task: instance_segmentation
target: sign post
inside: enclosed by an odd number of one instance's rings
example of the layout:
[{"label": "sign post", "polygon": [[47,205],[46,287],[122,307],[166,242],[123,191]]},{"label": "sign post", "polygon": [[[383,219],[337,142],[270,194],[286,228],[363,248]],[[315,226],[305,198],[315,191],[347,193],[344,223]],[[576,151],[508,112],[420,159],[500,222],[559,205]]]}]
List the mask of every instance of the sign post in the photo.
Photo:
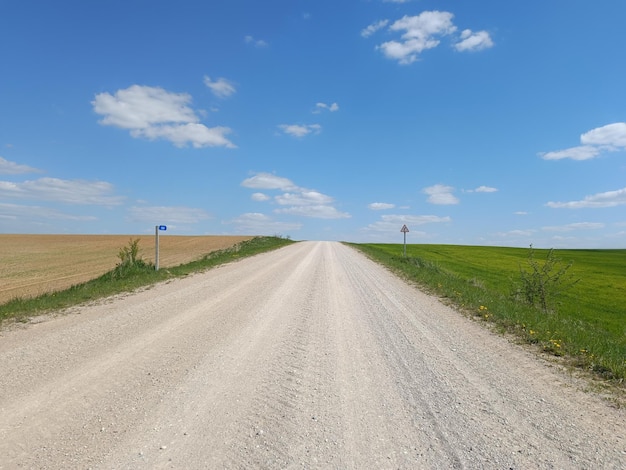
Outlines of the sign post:
[{"label": "sign post", "polygon": [[164,225],[158,225],[156,226],[155,227],[155,271],[159,271],[159,231],[164,231],[168,228]]},{"label": "sign post", "polygon": [[404,224],[400,231],[402,232],[404,236],[404,240],[403,255],[406,259],[406,235],[409,231],[408,227],[405,225]]}]

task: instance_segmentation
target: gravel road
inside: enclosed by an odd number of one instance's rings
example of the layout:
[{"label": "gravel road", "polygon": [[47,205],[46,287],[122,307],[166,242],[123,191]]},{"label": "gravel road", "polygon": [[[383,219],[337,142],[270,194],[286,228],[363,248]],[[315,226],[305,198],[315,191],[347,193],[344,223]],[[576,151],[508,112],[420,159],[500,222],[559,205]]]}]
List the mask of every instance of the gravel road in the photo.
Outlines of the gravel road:
[{"label": "gravel road", "polygon": [[145,290],[76,309],[71,313],[0,331],[0,468],[203,469],[237,468],[440,469],[622,469],[626,468],[626,413],[578,387],[576,380],[400,280],[346,245],[330,242],[303,242]]}]

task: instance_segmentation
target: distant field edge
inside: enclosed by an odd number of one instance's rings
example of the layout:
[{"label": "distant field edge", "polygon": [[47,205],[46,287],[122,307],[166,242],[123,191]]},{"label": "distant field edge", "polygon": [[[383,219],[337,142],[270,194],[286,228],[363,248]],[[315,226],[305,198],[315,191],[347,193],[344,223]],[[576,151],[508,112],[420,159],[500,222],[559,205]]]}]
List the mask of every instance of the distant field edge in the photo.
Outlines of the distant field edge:
[{"label": "distant field edge", "polygon": [[[626,405],[626,269],[626,250],[555,250],[557,256],[572,263],[572,276],[578,277],[578,283],[558,297],[558,307],[554,311],[546,312],[515,299],[512,293],[521,269],[527,261],[528,249],[447,245],[407,245],[405,258],[402,244],[361,244],[344,242],[397,275],[442,300],[467,316],[490,325],[491,329],[513,337],[519,343],[531,345],[536,351],[554,358],[570,372],[591,379],[590,383],[619,397],[618,402]],[[549,250],[535,250],[538,260]]]},{"label": "distant field edge", "polygon": [[[121,275],[114,268],[95,278],[73,285],[68,288],[49,292],[33,297],[14,298],[0,304],[0,328],[11,322],[27,322],[33,317],[53,313],[58,313],[70,308],[118,294],[131,292],[137,289],[148,287],[157,283],[203,271],[231,262],[284,247],[295,242],[287,238],[276,236],[250,236],[225,248],[208,252],[191,261],[155,270],[152,262],[142,263],[141,268],[135,269]],[[133,239],[133,236],[125,237],[127,241]]]}]

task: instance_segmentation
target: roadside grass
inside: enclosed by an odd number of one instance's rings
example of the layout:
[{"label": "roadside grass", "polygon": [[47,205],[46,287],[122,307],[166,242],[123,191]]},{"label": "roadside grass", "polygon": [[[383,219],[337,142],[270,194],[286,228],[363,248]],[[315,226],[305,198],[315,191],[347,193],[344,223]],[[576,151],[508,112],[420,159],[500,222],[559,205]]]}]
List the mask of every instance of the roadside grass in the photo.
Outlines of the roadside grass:
[{"label": "roadside grass", "polygon": [[[511,333],[525,342],[536,345],[545,352],[562,358],[570,365],[591,372],[596,376],[623,387],[626,376],[626,250],[554,250],[555,255],[566,263],[573,262],[569,274],[579,282],[559,294],[554,308],[547,312],[515,299],[513,293],[521,281],[520,269],[527,268],[529,249],[516,248],[440,245],[407,245],[407,257],[403,258],[402,245],[380,244],[349,244],[408,280],[415,282],[430,292],[477,318],[491,323],[504,332]],[[549,250],[534,249],[535,260],[544,260]]]},{"label": "roadside grass", "polygon": [[[153,264],[144,262],[139,258],[130,264],[124,263],[123,253],[127,250],[126,246],[120,250],[120,263],[110,271],[95,279],[75,285],[65,290],[49,293],[33,298],[17,298],[0,305],[0,325],[7,320],[24,322],[33,316],[61,310],[91,301],[149,286],[165,280],[183,277],[193,273],[204,271],[216,266],[279,248],[295,242],[288,239],[279,237],[257,237],[237,244],[229,248],[212,252],[195,261],[156,271]],[[131,248],[134,243],[131,239]]]}]

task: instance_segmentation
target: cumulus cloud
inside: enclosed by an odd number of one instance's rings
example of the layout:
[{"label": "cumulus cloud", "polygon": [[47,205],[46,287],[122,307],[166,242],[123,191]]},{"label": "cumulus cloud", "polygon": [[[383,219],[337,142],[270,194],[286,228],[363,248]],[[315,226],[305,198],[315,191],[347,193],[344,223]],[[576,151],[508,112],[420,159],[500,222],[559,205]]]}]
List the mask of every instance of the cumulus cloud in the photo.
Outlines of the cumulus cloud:
[{"label": "cumulus cloud", "polygon": [[278,189],[287,191],[297,189],[299,188],[290,180],[273,174],[262,172],[244,180],[240,185],[244,187],[256,189],[268,189],[266,190]]},{"label": "cumulus cloud", "polygon": [[365,28],[361,31],[361,36],[364,37],[368,37],[375,33],[377,31],[385,27],[389,24],[389,20],[385,19],[386,20],[381,20],[371,24]]},{"label": "cumulus cloud", "polygon": [[330,105],[326,104],[327,103],[318,102],[314,111],[313,112],[317,114],[318,113],[319,113],[323,110],[327,110],[331,112],[335,112],[339,110],[339,105],[335,102]]},{"label": "cumulus cloud", "polygon": [[460,203],[459,199],[452,194],[454,190],[454,187],[439,184],[422,189],[424,193],[428,195],[428,202],[432,204],[441,205],[454,205]]},{"label": "cumulus cloud", "polygon": [[[401,64],[410,64],[418,60],[421,53],[427,50],[435,48],[440,44],[442,38],[448,36],[454,36],[458,29],[453,22],[454,15],[450,12],[440,11],[425,11],[415,16],[405,16],[391,24],[387,29],[392,33],[400,33],[400,38],[382,43],[377,48],[389,59],[396,60]],[[484,31],[474,32],[469,29],[464,29],[454,46],[459,51],[475,51],[492,47],[494,44],[488,32]],[[361,31],[362,37],[368,37],[388,26],[388,20],[382,20],[370,25]]]},{"label": "cumulus cloud", "polygon": [[95,112],[103,116],[99,122],[103,125],[108,125],[128,130],[134,138],[146,138],[152,140],[162,138],[170,141],[175,145],[180,147],[190,144],[197,148],[203,147],[222,146],[230,148],[236,147],[225,136],[232,131],[226,127],[219,127],[209,128],[200,122],[194,110],[189,106],[191,102],[191,96],[185,93],[171,93],[161,88],[137,85],[133,85],[126,89],[119,90],[113,94],[101,93],[96,95],[92,105]]},{"label": "cumulus cloud", "polygon": [[285,193],[275,198],[276,202],[280,205],[290,205],[294,206],[311,205],[323,205],[332,203],[334,198],[315,191],[301,189],[296,193]]},{"label": "cumulus cloud", "polygon": [[25,165],[20,164],[7,160],[0,156],[0,174],[4,174],[13,175],[29,173],[40,173],[41,170]]},{"label": "cumulus cloud", "polygon": [[204,78],[204,84],[211,90],[213,94],[219,98],[226,98],[232,95],[236,92],[235,86],[228,80],[224,78],[219,78],[213,82],[210,77],[206,76]]},{"label": "cumulus cloud", "polygon": [[132,222],[140,222],[154,224],[194,224],[211,217],[202,209],[179,206],[134,206],[128,209],[127,219]]},{"label": "cumulus cloud", "polygon": [[60,220],[87,222],[97,220],[95,216],[83,216],[68,214],[49,207],[11,204],[7,203],[0,203],[0,219],[4,219],[10,221],[28,221],[28,219],[45,219],[57,221]]},{"label": "cumulus cloud", "polygon": [[461,40],[454,46],[456,50],[461,52],[468,51],[477,51],[493,47],[494,45],[493,41],[487,31],[474,32],[469,29],[465,29],[461,34]]},{"label": "cumulus cloud", "polygon": [[587,196],[582,200],[566,202],[549,202],[545,205],[552,208],[580,209],[583,208],[606,208],[626,205],[626,187],[618,190],[610,191]]},{"label": "cumulus cloud", "polygon": [[251,199],[255,201],[262,202],[267,201],[271,199],[271,197],[263,193],[256,192],[258,193],[254,193],[251,195]]},{"label": "cumulus cloud", "polygon": [[225,127],[219,127],[209,128],[202,124],[196,123],[190,123],[182,125],[171,125],[155,126],[144,129],[131,131],[132,137],[144,137],[150,140],[161,138],[168,140],[178,147],[182,147],[189,143],[195,148],[199,148],[211,146],[222,146],[232,148],[235,146],[224,136],[232,131]]},{"label": "cumulus cloud", "polygon": [[486,193],[491,193],[496,192],[499,190],[496,188],[483,185],[472,190],[468,190],[467,192]]},{"label": "cumulus cloud", "polygon": [[319,124],[303,125],[295,125],[297,124],[289,125],[284,124],[278,126],[284,133],[290,135],[294,137],[301,138],[309,134],[313,133],[317,133],[321,132],[321,127]]},{"label": "cumulus cloud", "polygon": [[259,173],[243,181],[241,185],[248,188],[270,190],[280,190],[282,193],[271,198],[263,194],[263,199],[254,199],[260,201],[267,201],[272,200],[278,205],[283,207],[274,210],[275,213],[326,219],[350,218],[350,214],[339,211],[334,206],[334,198],[315,190],[309,189],[295,185],[291,180],[268,173]]},{"label": "cumulus cloud", "polygon": [[277,221],[266,215],[261,213],[244,213],[238,217],[229,221],[223,222],[226,224],[231,224],[236,226],[238,232],[241,233],[257,235],[275,235],[285,232],[301,230],[302,223],[286,222]]},{"label": "cumulus cloud", "polygon": [[581,146],[574,147],[562,150],[540,153],[541,158],[548,160],[556,160],[569,158],[575,160],[585,160],[594,158],[600,155],[605,151],[611,151],[626,150],[626,123],[622,122],[618,122],[599,127],[582,134],[580,137]]},{"label": "cumulus cloud", "polygon": [[589,145],[594,145],[626,148],[626,123],[620,122],[599,127],[581,135],[581,143]]},{"label": "cumulus cloud", "polygon": [[395,208],[395,204],[385,203],[376,202],[368,205],[368,208],[372,210],[378,211],[379,210],[386,210]]},{"label": "cumulus cloud", "polygon": [[133,85],[126,89],[118,90],[115,94],[103,93],[97,94],[92,104],[96,113],[104,116],[100,123],[104,125],[109,125],[126,129],[144,129],[154,125],[166,123],[182,123],[197,122],[198,118],[193,110],[188,106],[191,101],[191,96],[185,93],[170,93],[161,88],[145,86]]},{"label": "cumulus cloud", "polygon": [[269,44],[264,40],[254,38],[252,35],[248,35],[244,37],[244,41],[248,44],[252,45],[255,47],[260,48],[264,48],[269,46]]},{"label": "cumulus cloud", "polygon": [[4,181],[0,181],[0,198],[33,199],[44,200],[50,202],[59,202],[68,204],[85,205],[116,206],[123,203],[123,197],[113,195],[114,191],[113,185],[107,182],[100,181],[68,180],[47,177],[18,183]]},{"label": "cumulus cloud", "polygon": [[557,160],[569,158],[573,160],[588,160],[596,157],[602,152],[598,147],[588,146],[579,146],[562,150],[543,153],[541,155],[544,160]]},{"label": "cumulus cloud", "polygon": [[324,219],[336,219],[349,218],[352,216],[347,213],[338,211],[335,207],[327,205],[298,205],[282,209],[276,209],[274,212],[281,214],[287,214],[306,217]]}]

